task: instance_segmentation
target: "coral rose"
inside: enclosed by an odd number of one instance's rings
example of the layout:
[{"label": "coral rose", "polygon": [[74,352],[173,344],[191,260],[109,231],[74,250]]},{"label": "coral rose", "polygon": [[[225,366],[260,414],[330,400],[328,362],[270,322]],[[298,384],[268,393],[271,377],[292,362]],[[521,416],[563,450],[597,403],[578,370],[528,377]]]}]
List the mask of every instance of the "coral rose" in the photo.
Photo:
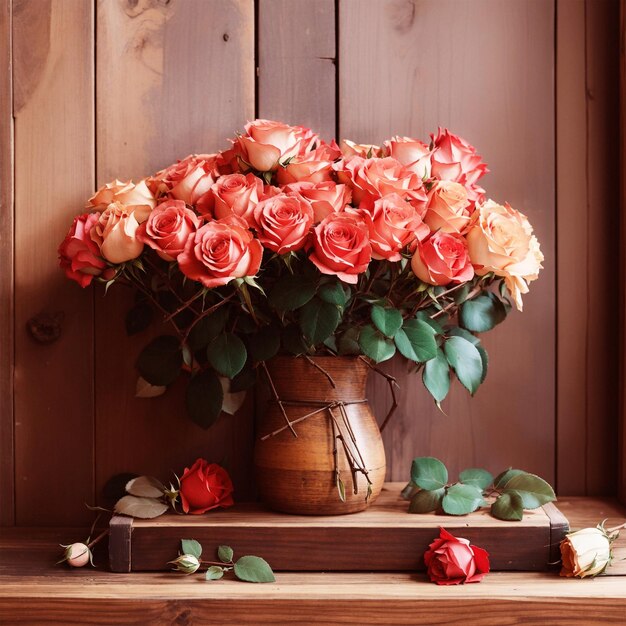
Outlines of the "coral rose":
[{"label": "coral rose", "polygon": [[254,209],[264,195],[264,187],[261,179],[251,173],[245,175],[240,173],[220,177],[211,188],[213,199],[213,214],[219,219],[234,215],[243,219],[250,226],[254,226]]},{"label": "coral rose", "polygon": [[310,243],[312,250],[309,258],[323,274],[336,275],[342,281],[353,284],[357,282],[359,274],[365,272],[371,259],[371,246],[369,240],[367,228],[363,221],[354,215],[346,213],[329,215],[314,228]]},{"label": "coral rose", "polygon": [[390,261],[399,261],[401,257],[400,251],[416,239],[421,240],[428,236],[430,232],[428,227],[423,222],[413,205],[403,200],[399,195],[394,193],[377,200],[368,207],[362,206],[359,212],[368,226],[370,242],[372,247],[372,257],[376,259],[386,259]]},{"label": "coral rose", "polygon": [[196,514],[202,514],[210,510],[220,507],[230,507],[235,503],[232,496],[233,486],[229,475],[224,468],[214,463],[209,463],[203,459],[197,459],[190,469],[186,467],[180,481],[179,493],[181,500],[182,508],[185,513]]},{"label": "coral rose", "polygon": [[465,233],[470,223],[471,210],[474,208],[468,197],[467,189],[459,183],[448,181],[437,181],[428,193],[428,209],[424,219],[432,231],[440,230],[453,233]]},{"label": "coral rose", "polygon": [[169,199],[157,206],[150,215],[147,221],[141,224],[137,232],[138,239],[155,250],[160,257],[167,261],[174,261],[183,250],[188,239],[201,225],[201,221],[193,211],[187,208],[184,201]]},{"label": "coral rose", "polygon": [[258,239],[265,247],[282,255],[303,248],[314,220],[314,213],[310,203],[296,192],[276,195],[258,203],[254,211],[254,215]]},{"label": "coral rose", "polygon": [[384,142],[384,147],[385,155],[394,158],[408,169],[416,173],[423,180],[431,178],[431,150],[428,145],[416,139],[396,136]]},{"label": "coral rose", "polygon": [[75,218],[65,238],[58,248],[60,265],[67,277],[75,281],[83,288],[91,284],[94,277],[102,274],[106,267],[106,263],[100,255],[100,248],[91,238],[90,231],[97,222],[99,217],[99,213],[86,213]]},{"label": "coral rose", "polygon": [[351,190],[346,184],[338,184],[333,181],[327,181],[319,183],[301,182],[284,186],[284,191],[289,192],[293,191],[297,192],[309,201],[313,207],[315,224],[319,222],[331,213],[341,212],[351,200]]},{"label": "coral rose", "polygon": [[227,284],[233,279],[256,275],[261,264],[263,249],[259,241],[255,239],[242,220],[232,217],[207,223],[196,231],[188,240],[184,250],[177,259],[181,271],[188,277],[201,283],[208,288],[212,288]]},{"label": "coral rose", "polygon": [[282,185],[299,182],[304,182],[319,183],[332,180],[331,174],[333,162],[338,159],[342,154],[334,142],[331,144],[324,144],[302,156],[296,157],[284,166],[278,169],[277,174],[278,182]]},{"label": "coral rose", "polygon": [[484,275],[490,272],[502,277],[519,310],[523,309],[522,294],[529,292],[528,283],[537,279],[544,257],[540,250],[539,243],[533,233],[533,229],[525,215],[515,210],[507,204],[500,205],[491,200],[477,206],[467,237],[470,256],[478,275]]},{"label": "coral rose", "polygon": [[471,545],[469,540],[455,537],[444,529],[440,527],[440,537],[431,543],[424,556],[427,573],[431,581],[439,585],[455,585],[463,583],[469,583],[480,582],[490,570],[489,555],[484,549]]},{"label": "coral rose", "polygon": [[373,144],[358,144],[349,140],[345,139],[341,141],[341,151],[343,155],[347,157],[352,156],[359,156],[364,158],[381,157],[383,151],[380,146]]},{"label": "coral rose", "polygon": [[113,202],[99,215],[97,221],[90,230],[90,235],[92,239],[99,247],[103,257],[113,264],[120,264],[139,257],[143,250],[144,244],[138,237],[139,224],[136,213],[128,207],[118,202]]},{"label": "coral rose", "polygon": [[411,261],[411,266],[413,271],[419,279],[426,283],[434,285],[446,285],[452,282],[460,283],[468,281],[474,276],[474,272],[468,251],[467,243],[462,236],[438,231],[426,239],[418,243]]},{"label": "coral rose", "polygon": [[111,203],[118,202],[125,206],[129,212],[135,212],[135,217],[140,224],[147,219],[150,212],[156,205],[156,201],[145,179],[135,184],[132,181],[124,182],[117,180],[106,184],[97,191],[88,201],[87,208],[101,212],[105,210]]}]

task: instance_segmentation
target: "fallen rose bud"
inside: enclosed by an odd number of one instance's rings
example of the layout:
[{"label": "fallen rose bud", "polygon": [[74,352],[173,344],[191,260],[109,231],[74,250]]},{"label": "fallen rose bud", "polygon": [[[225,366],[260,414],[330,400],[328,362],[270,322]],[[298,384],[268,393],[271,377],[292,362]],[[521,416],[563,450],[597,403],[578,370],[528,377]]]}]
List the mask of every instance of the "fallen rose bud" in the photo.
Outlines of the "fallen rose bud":
[{"label": "fallen rose bud", "polygon": [[193,555],[185,554],[181,554],[178,558],[168,563],[175,565],[174,570],[182,572],[186,574],[193,574],[199,569],[200,565],[198,558]]},{"label": "fallen rose bud", "polygon": [[69,545],[62,545],[61,547],[65,548],[64,557],[60,562],[65,562],[72,567],[82,567],[91,562],[92,556],[90,548],[85,543],[74,543]]},{"label": "fallen rose bud", "polygon": [[594,528],[586,528],[573,532],[568,533],[560,545],[562,564],[560,575],[566,577],[594,577],[604,572],[611,560],[611,543],[617,537],[618,533],[610,534],[601,524]]}]

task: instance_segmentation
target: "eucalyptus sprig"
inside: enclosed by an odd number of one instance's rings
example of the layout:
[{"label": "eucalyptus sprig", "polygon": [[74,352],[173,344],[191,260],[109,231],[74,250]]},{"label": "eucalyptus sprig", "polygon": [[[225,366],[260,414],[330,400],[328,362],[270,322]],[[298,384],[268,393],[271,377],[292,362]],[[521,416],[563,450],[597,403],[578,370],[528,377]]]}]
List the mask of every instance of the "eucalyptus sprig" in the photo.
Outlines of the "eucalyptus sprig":
[{"label": "eucalyptus sprig", "polygon": [[418,457],[413,460],[411,471],[411,480],[402,491],[402,497],[410,501],[409,513],[427,513],[440,510],[449,515],[466,515],[490,504],[490,514],[499,520],[518,521],[522,519],[524,511],[538,508],[547,503],[556,499],[554,491],[546,481],[539,477],[523,470],[509,468],[495,477],[485,469],[472,468],[461,471],[457,482],[449,482],[449,473],[443,462],[433,457]]}]

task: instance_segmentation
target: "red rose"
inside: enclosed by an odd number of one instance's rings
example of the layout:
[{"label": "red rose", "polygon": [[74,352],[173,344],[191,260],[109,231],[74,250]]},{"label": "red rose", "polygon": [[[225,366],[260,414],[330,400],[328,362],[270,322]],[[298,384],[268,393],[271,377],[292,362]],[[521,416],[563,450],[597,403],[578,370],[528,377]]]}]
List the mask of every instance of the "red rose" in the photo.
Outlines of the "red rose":
[{"label": "red rose", "polygon": [[179,491],[184,513],[201,514],[209,510],[221,507],[225,508],[233,505],[234,501],[232,496],[233,486],[229,475],[224,468],[214,463],[209,463],[203,459],[197,459],[191,468],[185,468],[183,475],[180,480],[180,487]]},{"label": "red rose", "polygon": [[455,537],[444,529],[440,527],[440,537],[431,543],[427,552],[423,555],[430,581],[440,585],[453,585],[465,583],[480,582],[485,575],[490,571],[489,556],[484,549],[471,545],[468,539]]}]

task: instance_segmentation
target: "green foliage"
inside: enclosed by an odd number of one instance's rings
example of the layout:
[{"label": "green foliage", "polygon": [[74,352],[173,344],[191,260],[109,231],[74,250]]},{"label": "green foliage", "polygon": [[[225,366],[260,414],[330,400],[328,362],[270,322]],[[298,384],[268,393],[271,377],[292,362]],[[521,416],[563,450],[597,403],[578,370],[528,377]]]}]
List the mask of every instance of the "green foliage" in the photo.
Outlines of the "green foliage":
[{"label": "green foliage", "polygon": [[226,563],[231,563],[234,555],[233,549],[229,546],[225,545],[219,545],[217,552],[218,558],[221,562]]},{"label": "green foliage", "polygon": [[221,579],[224,575],[224,568],[220,567],[221,566],[211,565],[207,570],[204,578],[208,581],[217,580]]},{"label": "green foliage", "polygon": [[205,429],[209,428],[220,416],[223,400],[223,389],[220,380],[212,370],[205,370],[192,377],[187,387],[185,400],[187,411],[190,417],[196,424]]},{"label": "green foliage", "polygon": [[521,497],[515,493],[502,493],[493,503],[490,510],[493,517],[507,521],[521,521],[523,518],[523,513],[524,509]]},{"label": "green foliage", "polygon": [[429,324],[422,320],[418,319],[415,319],[406,321],[403,327],[396,332],[394,339],[396,345],[401,354],[410,360],[421,363],[426,362],[436,357],[438,349],[435,337],[436,332]]},{"label": "green foliage", "polygon": [[319,288],[317,294],[319,298],[328,303],[341,307],[345,306],[350,296],[350,292],[348,288],[343,286],[340,280],[333,283],[326,283]]},{"label": "green foliage", "polygon": [[316,291],[316,286],[314,282],[309,280],[303,276],[289,274],[280,279],[275,285],[269,294],[268,301],[271,307],[280,312],[292,311],[301,307],[312,299]]},{"label": "green foliage", "polygon": [[426,388],[438,404],[447,396],[450,386],[450,370],[448,362],[442,350],[437,348],[436,356],[425,363],[422,377],[423,383]]},{"label": "green foliage", "polygon": [[143,349],[138,358],[136,366],[142,377],[149,383],[156,386],[165,386],[171,384],[177,378],[180,373],[183,362],[183,357],[181,347],[179,341],[176,337],[169,335],[162,335],[154,339]]},{"label": "green foliage", "polygon": [[481,488],[470,484],[457,483],[448,487],[442,501],[442,507],[445,513],[452,515],[462,515],[469,514],[485,504]]},{"label": "green foliage", "polygon": [[389,359],[395,354],[396,350],[395,344],[376,330],[372,325],[366,325],[361,330],[359,336],[359,345],[363,353],[370,358],[376,363],[379,363]]},{"label": "green foliage", "polygon": [[226,306],[222,306],[213,312],[213,313],[202,318],[194,325],[189,334],[188,341],[191,348],[194,352],[204,348],[223,331],[227,319],[228,309]]},{"label": "green foliage", "polygon": [[482,378],[483,370],[482,360],[479,352],[473,343],[464,338],[456,336],[452,336],[444,343],[444,352],[448,362],[455,372],[458,379],[469,392],[473,395],[479,387]]},{"label": "green foliage", "polygon": [[371,319],[375,327],[384,335],[389,338],[393,338],[401,327],[403,322],[401,313],[397,309],[391,308],[384,308],[378,305],[371,306]]},{"label": "green foliage", "polygon": [[468,330],[475,332],[484,332],[490,330],[503,321],[507,317],[507,312],[503,303],[495,294],[488,292],[479,295],[473,299],[465,302],[461,305],[459,315],[459,320],[462,326]]},{"label": "green foliage", "polygon": [[491,473],[486,470],[479,468],[471,468],[462,471],[459,475],[459,479],[463,484],[476,486],[482,490],[486,489],[490,485],[492,484],[494,479]]},{"label": "green foliage", "polygon": [[422,489],[416,492],[410,499],[409,510],[410,513],[428,513],[436,510],[440,508],[445,492],[444,488],[433,490],[426,490]]},{"label": "green foliage", "polygon": [[303,338],[302,333],[298,325],[292,324],[285,327],[281,333],[281,345],[284,351],[289,354],[296,355],[304,354],[309,350]]},{"label": "green foliage", "polygon": [[299,321],[300,327],[305,338],[309,340],[312,345],[317,345],[323,343],[336,329],[341,319],[341,314],[338,307],[318,298],[313,298],[300,309]]},{"label": "green foliage", "polygon": [[240,372],[246,363],[247,355],[247,351],[243,342],[236,334],[229,332],[224,332],[214,339],[207,347],[207,357],[210,364],[214,367],[216,371],[228,378],[232,378]]},{"label": "green foliage", "polygon": [[418,457],[413,460],[411,468],[411,481],[416,485],[422,489],[429,490],[436,490],[446,486],[448,479],[448,472],[446,467],[440,460],[433,457]]},{"label": "green foliage", "polygon": [[341,355],[357,355],[361,354],[361,348],[359,344],[359,329],[355,327],[351,327],[339,336],[337,343],[338,353]]},{"label": "green foliage", "polygon": [[260,557],[254,556],[242,556],[234,563],[234,573],[239,580],[256,583],[262,583],[275,582],[275,578],[272,570],[270,566],[265,560]]},{"label": "green foliage", "polygon": [[141,299],[135,303],[131,309],[127,313],[125,319],[125,326],[127,335],[131,336],[145,330],[152,323],[154,316],[154,312],[153,308],[147,300]]},{"label": "green foliage", "polygon": [[255,333],[248,337],[248,353],[253,360],[259,362],[269,360],[277,354],[280,348],[281,342],[280,330],[275,326],[264,326]]},{"label": "green foliage", "polygon": [[201,544],[197,541],[192,539],[182,539],[181,542],[181,550],[183,554],[187,554],[192,555],[199,559],[202,554],[202,548]]}]

